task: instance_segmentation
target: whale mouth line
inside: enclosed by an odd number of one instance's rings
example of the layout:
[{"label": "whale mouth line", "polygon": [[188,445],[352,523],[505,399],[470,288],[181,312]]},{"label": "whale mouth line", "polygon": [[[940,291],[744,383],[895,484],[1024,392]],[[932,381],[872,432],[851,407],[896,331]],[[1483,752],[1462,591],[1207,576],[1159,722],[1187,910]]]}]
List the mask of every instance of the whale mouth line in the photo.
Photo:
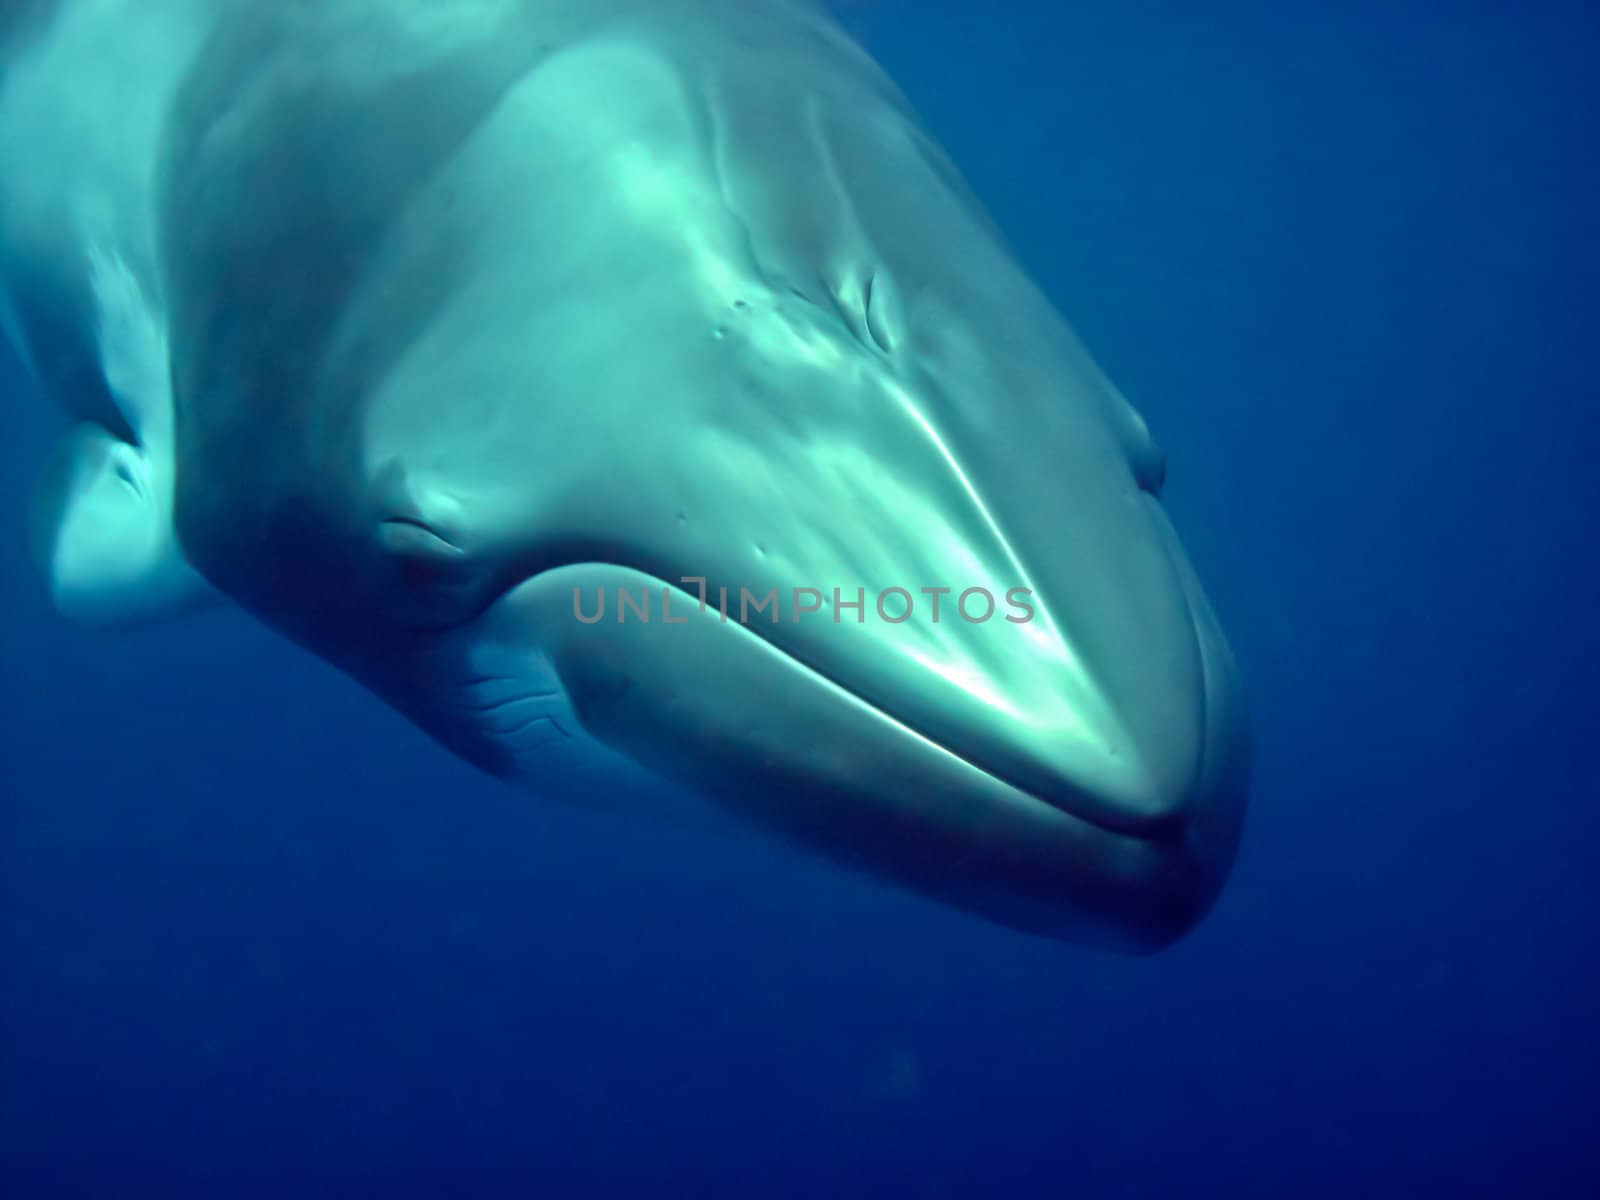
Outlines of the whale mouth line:
[{"label": "whale mouth line", "polygon": [[[1082,823],[1103,834],[1141,844],[1158,844],[1176,837],[1172,827],[1118,823],[1084,810],[1093,806],[1074,807],[1065,801],[1052,799],[913,725],[878,702],[835,678],[831,673],[761,633],[759,623],[732,621],[726,623],[745,631],[786,662],[892,725],[895,729],[1006,789],[1013,795],[1057,815]],[[532,583],[561,569],[606,568],[626,571],[655,586],[666,588],[699,606],[702,602],[696,594],[653,573],[619,562],[600,560],[581,560],[547,568],[524,578],[518,586]]]}]

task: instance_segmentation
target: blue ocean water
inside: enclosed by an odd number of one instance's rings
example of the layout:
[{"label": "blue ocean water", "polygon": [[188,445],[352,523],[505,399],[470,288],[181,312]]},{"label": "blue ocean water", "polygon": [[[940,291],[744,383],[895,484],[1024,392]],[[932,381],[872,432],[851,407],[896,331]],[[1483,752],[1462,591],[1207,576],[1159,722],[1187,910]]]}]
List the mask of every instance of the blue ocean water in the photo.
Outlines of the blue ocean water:
[{"label": "blue ocean water", "polygon": [[1018,936],[753,840],[723,841],[537,803],[477,776],[331,669],[233,612],[130,635],[89,634],[53,617],[23,563],[24,497],[53,418],[6,359],[7,431],[0,453],[0,636],[0,1187],[7,1195],[1102,1196],[1582,1196],[1600,1194],[1592,1126],[1600,1095],[1597,826],[1599,433],[1594,381],[1600,310],[1600,37],[1584,6],[1101,3],[885,3],[844,5],[844,16],[912,97],[1035,274],[1168,448],[1168,503],[1241,659],[1253,697],[1258,751],[1252,806],[1236,871],[1215,912],[1186,941],[1150,959],[1121,958]]}]

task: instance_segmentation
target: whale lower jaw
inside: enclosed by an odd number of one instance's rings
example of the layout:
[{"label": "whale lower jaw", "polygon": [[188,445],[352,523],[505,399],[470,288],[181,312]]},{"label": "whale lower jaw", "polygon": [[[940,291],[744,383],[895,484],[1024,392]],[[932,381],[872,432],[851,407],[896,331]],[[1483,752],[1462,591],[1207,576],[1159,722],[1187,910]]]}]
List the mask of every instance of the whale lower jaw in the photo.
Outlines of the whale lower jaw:
[{"label": "whale lower jaw", "polygon": [[444,635],[454,697],[420,718],[450,745],[521,788],[554,795],[575,795],[586,806],[655,813],[670,820],[750,827],[1005,925],[1050,937],[1135,950],[1157,949],[1184,933],[1210,908],[1231,860],[1247,770],[1243,738],[1223,739],[1198,772],[1209,800],[1148,837],[1105,827],[1062,804],[1008,783],[867,702],[745,627],[686,604],[683,623],[582,623],[574,617],[573,589],[661,587],[660,580],[630,568],[590,562],[547,570],[511,589],[477,619]]}]

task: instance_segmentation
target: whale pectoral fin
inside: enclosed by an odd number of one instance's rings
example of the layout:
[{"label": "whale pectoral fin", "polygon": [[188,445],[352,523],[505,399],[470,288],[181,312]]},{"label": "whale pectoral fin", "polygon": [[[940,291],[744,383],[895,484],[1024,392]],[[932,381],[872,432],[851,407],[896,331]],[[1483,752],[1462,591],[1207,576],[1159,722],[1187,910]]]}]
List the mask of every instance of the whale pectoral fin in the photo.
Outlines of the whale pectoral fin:
[{"label": "whale pectoral fin", "polygon": [[136,440],[128,441],[95,422],[80,423],[59,443],[35,489],[32,516],[33,546],[57,608],[69,617],[98,625],[122,625],[147,622],[205,605],[216,595],[185,557],[172,522],[176,471],[167,337],[163,322],[123,259],[96,248],[89,253],[89,274],[97,309],[100,366],[107,388]]},{"label": "whale pectoral fin", "polygon": [[170,500],[161,486],[162,464],[152,462],[145,449],[119,439],[98,425],[83,423],[72,430],[58,446],[35,488],[32,518],[34,549],[56,607],[65,615],[88,624],[114,626],[145,623],[205,606],[215,593],[186,560],[172,526]]}]

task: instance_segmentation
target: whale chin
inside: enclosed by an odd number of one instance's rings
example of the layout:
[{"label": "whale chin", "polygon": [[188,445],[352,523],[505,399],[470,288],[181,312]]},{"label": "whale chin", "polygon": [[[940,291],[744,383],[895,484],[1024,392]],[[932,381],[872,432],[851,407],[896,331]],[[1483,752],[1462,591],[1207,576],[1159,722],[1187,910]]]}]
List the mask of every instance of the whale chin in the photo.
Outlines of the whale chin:
[{"label": "whale chin", "polygon": [[[1117,825],[1102,818],[1110,801],[1067,779],[1048,791],[1019,785],[921,731],[879,698],[871,702],[775,644],[763,625],[729,621],[653,576],[621,565],[583,563],[545,570],[509,590],[478,618],[441,636],[443,672],[480,699],[415,714],[448,744],[515,784],[543,792],[576,792],[584,804],[626,810],[661,805],[659,778],[683,785],[684,803],[703,798],[719,820],[760,830],[860,870],[1021,931],[1137,952],[1160,949],[1190,929],[1212,905],[1234,855],[1246,787],[1249,751],[1238,694],[1220,641],[1206,644],[1205,749],[1182,794],[1158,798],[1163,819],[1146,822],[1134,809]],[[672,620],[579,620],[574,598],[602,593],[662,596],[669,591]],[[704,814],[667,811],[666,816],[697,821]]]}]

